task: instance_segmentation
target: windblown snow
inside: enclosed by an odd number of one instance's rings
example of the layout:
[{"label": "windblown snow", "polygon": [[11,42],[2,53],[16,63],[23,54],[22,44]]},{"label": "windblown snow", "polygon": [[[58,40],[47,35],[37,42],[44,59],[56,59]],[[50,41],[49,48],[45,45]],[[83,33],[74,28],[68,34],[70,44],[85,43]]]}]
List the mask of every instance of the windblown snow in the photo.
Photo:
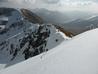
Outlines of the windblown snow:
[{"label": "windblown snow", "polygon": [[88,31],[79,35],[68,41],[67,42],[65,41],[56,47],[49,51],[41,54],[35,57],[33,57],[25,61],[10,67],[2,70],[1,69],[0,74],[98,74],[98,29],[93,29],[95,30]]}]

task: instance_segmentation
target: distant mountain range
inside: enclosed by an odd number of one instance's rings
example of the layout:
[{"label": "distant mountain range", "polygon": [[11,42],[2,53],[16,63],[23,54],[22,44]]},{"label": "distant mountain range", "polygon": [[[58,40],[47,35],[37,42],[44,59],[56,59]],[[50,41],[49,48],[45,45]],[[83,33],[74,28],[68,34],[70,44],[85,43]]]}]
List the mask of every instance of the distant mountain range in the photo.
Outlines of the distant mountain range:
[{"label": "distant mountain range", "polygon": [[56,11],[52,11],[45,9],[36,9],[32,10],[32,11],[42,18],[45,24],[46,23],[52,23],[64,28],[66,30],[67,30],[72,33],[76,35],[86,31],[90,29],[95,28],[97,27],[98,19],[98,15],[97,17],[98,14],[94,13],[87,12],[77,11],[70,11],[62,12]]},{"label": "distant mountain range", "polygon": [[72,33],[77,34],[78,34],[90,29],[97,28],[98,26],[98,16],[91,16],[91,17],[83,19],[78,19],[67,23],[63,24],[64,29],[70,30]]},{"label": "distant mountain range", "polygon": [[35,9],[33,10],[32,11],[42,18],[43,18],[44,22],[48,23],[59,24],[63,24],[67,22],[71,22],[70,21],[82,18],[86,18],[91,16],[92,15],[94,14],[86,12],[76,11],[68,11],[64,12],[56,11],[52,11],[45,9]]}]

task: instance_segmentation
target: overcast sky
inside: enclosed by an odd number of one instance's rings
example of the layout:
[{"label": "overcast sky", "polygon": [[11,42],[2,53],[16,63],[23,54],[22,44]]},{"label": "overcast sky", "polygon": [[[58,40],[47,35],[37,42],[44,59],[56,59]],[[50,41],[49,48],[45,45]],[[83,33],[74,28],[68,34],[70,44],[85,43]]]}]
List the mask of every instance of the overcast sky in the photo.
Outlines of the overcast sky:
[{"label": "overcast sky", "polygon": [[87,11],[98,12],[98,0],[0,0],[1,6],[3,1],[3,3],[8,2],[12,4],[12,5],[16,4],[18,6],[17,4],[27,7],[36,8],[45,8],[51,10],[66,11],[78,10],[81,11]]}]

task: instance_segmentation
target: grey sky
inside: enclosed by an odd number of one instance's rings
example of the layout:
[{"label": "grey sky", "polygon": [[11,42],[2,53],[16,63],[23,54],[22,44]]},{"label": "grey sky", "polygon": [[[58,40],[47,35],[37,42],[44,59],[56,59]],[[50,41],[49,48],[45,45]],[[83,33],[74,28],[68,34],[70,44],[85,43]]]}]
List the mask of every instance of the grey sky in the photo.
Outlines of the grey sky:
[{"label": "grey sky", "polygon": [[14,5],[15,3],[17,7],[18,5],[16,4],[22,5],[26,7],[37,8],[45,8],[51,10],[67,11],[70,10],[76,10],[87,11],[98,12],[98,7],[97,9],[98,5],[98,0],[0,0],[0,4],[1,3],[6,1],[7,3],[7,1],[13,4]]},{"label": "grey sky", "polygon": [[0,0],[0,2],[4,2],[8,0]]},{"label": "grey sky", "polygon": [[61,0],[41,0],[46,3],[53,4],[57,3]]}]

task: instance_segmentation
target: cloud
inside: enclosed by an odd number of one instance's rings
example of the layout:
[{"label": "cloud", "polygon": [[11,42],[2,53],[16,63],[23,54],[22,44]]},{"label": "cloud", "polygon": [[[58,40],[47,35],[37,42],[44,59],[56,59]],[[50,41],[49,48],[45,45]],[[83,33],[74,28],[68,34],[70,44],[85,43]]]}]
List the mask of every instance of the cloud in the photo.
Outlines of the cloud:
[{"label": "cloud", "polygon": [[37,8],[44,8],[50,10],[63,11],[74,10],[78,10],[82,11],[80,10],[86,11],[90,11],[94,12],[94,11],[98,12],[98,8],[97,10],[98,4],[98,0],[0,0],[0,4],[1,3],[0,5],[2,5],[4,6],[8,4],[2,4],[1,2],[9,2],[10,4],[8,5],[14,5],[15,7],[15,3],[17,8],[20,4],[20,7],[28,8],[29,7],[34,9]]},{"label": "cloud", "polygon": [[45,3],[50,4],[55,4],[59,2],[61,0],[41,0]]}]

